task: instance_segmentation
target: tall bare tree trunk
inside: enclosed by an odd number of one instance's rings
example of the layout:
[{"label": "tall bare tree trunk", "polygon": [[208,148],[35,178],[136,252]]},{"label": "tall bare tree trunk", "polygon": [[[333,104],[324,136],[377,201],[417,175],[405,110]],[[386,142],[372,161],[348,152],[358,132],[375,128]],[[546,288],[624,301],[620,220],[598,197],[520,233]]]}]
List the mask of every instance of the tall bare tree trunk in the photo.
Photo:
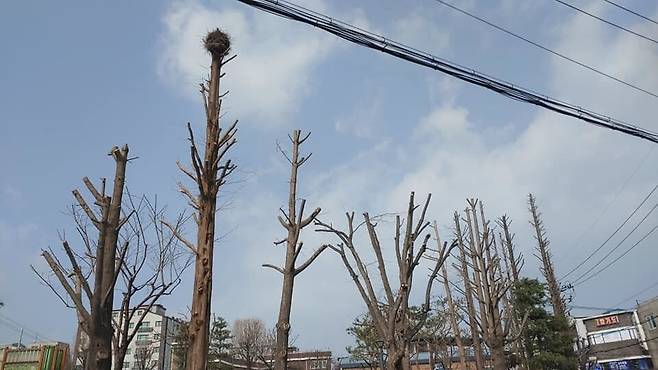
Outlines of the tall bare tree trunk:
[{"label": "tall bare tree trunk", "polygon": [[287,238],[274,243],[280,245],[286,243],[286,253],[283,268],[266,263],[262,266],[271,268],[283,274],[283,280],[279,313],[276,328],[276,346],[274,356],[276,370],[287,370],[291,310],[295,277],[309,266],[328,246],[321,246],[301,265],[297,266],[297,260],[301,252],[304,243],[299,240],[301,231],[313,221],[320,212],[321,208],[316,208],[308,217],[304,218],[304,211],[306,200],[302,199],[299,211],[297,207],[297,185],[299,168],[307,161],[311,154],[305,157],[300,156],[300,146],[309,137],[310,133],[302,138],[300,130],[294,130],[291,137],[292,149],[290,157],[281,148],[281,151],[291,165],[291,170],[289,182],[288,213],[282,211],[283,217],[279,216],[279,222],[287,231]]},{"label": "tall bare tree trunk", "polygon": [[536,205],[535,197],[531,194],[528,194],[528,201],[532,218],[531,223],[534,229],[537,242],[537,249],[542,265],[541,269],[546,281],[553,310],[555,316],[566,318],[566,312],[564,300],[562,294],[560,285],[555,275],[551,258],[549,243],[543,223],[541,219],[541,214]]},{"label": "tall bare tree trunk", "polygon": [[[507,278],[511,280],[515,287],[519,281],[520,271],[524,263],[522,255],[517,256],[513,243],[514,235],[510,230],[511,220],[505,214],[498,219],[497,223],[504,230],[500,234],[501,247],[506,269]],[[525,370],[529,369],[529,364],[526,351],[526,345],[522,334],[518,340],[513,343],[512,348],[518,357],[519,365],[520,370]],[[518,312],[513,305],[511,318],[512,330],[516,333],[521,332],[520,323],[522,314]]]},{"label": "tall bare tree trunk", "polygon": [[[444,263],[441,268],[441,271],[445,293],[449,311],[449,321],[451,329],[457,345],[460,359],[460,364],[462,369],[466,369],[466,356],[461,336],[461,332],[457,320],[457,311],[452,296],[452,292],[448,278],[447,270]],[[441,245],[441,243],[436,222],[433,225],[435,235],[438,245]]]},{"label": "tall bare tree trunk", "polygon": [[[462,278],[464,281],[464,295],[468,312],[469,327],[471,328],[471,338],[475,355],[475,363],[478,369],[484,369],[484,359],[482,356],[482,342],[480,338],[480,331],[477,316],[477,312],[475,306],[475,302],[473,298],[473,286],[478,287],[477,281],[473,282],[470,277],[468,269],[468,263],[466,259],[466,247],[464,244],[464,236],[461,230],[461,222],[459,218],[459,214],[455,211],[455,228],[457,236],[461,266]],[[479,275],[474,274],[476,278]]]},{"label": "tall bare tree trunk", "polygon": [[205,370],[207,365],[211,307],[213,260],[214,253],[216,206],[218,191],[235,168],[230,159],[222,162],[225,154],[236,142],[235,138],[237,121],[224,130],[220,127],[220,114],[222,98],[219,93],[222,66],[233,58],[223,61],[230,49],[230,40],[227,34],[217,29],[209,33],[204,40],[205,48],[211,55],[210,80],[201,86],[207,120],[205,134],[205,144],[203,158],[199,154],[191,127],[188,123],[191,156],[194,173],[178,163],[179,168],[189,177],[193,179],[198,187],[198,195],[194,195],[185,187],[179,183],[180,190],[188,199],[192,207],[196,209],[195,219],[198,225],[196,246],[187,241],[171,227],[170,228],[183,243],[195,253],[195,268],[194,283],[189,330],[189,343],[186,370]]},{"label": "tall bare tree trunk", "polygon": [[456,211],[454,217],[456,232],[456,238],[458,242],[458,247],[460,254],[461,274],[464,285],[464,296],[466,301],[471,337],[475,360],[477,370],[484,370],[484,362],[482,348],[477,320],[477,314],[474,303],[471,280],[469,276],[468,263],[466,257],[466,248],[463,241],[464,236],[461,230],[461,223],[459,215]]}]

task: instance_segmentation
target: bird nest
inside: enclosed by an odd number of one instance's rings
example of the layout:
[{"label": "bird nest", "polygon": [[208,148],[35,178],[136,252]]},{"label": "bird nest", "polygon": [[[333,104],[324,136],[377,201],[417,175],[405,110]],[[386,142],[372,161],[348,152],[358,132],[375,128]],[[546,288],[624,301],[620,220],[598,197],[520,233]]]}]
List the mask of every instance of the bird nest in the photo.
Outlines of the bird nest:
[{"label": "bird nest", "polygon": [[208,33],[204,40],[204,45],[206,49],[210,52],[212,56],[217,57],[221,57],[227,55],[230,50],[230,46],[231,42],[228,34],[217,29]]}]

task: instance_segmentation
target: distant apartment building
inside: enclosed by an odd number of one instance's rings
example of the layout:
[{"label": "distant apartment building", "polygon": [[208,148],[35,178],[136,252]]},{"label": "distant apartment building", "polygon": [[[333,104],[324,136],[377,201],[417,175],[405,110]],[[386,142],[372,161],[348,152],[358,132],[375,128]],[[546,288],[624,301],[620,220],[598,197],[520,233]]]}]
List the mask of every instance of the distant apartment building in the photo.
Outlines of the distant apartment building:
[{"label": "distant apartment building", "polygon": [[584,351],[592,364],[592,369],[603,370],[636,369],[653,369],[652,361],[648,349],[645,333],[637,312],[633,310],[627,310],[576,319],[576,329]]},{"label": "distant apartment building", "polygon": [[658,297],[655,297],[646,301],[639,303],[637,307],[637,313],[646,337],[646,342],[648,350],[654,360],[654,364],[658,364]]},{"label": "distant apartment building", "polygon": [[[150,309],[137,329],[137,333],[133,340],[130,344],[127,351],[123,366],[123,370],[171,370],[172,358],[173,354],[171,342],[179,328],[180,323],[177,319],[166,316],[166,309],[160,305],[154,305]],[[132,320],[129,324],[130,329],[135,328],[137,324],[136,319],[142,315],[147,308],[143,307],[138,307]],[[121,311],[115,310],[113,314],[115,321],[119,316]]]}]

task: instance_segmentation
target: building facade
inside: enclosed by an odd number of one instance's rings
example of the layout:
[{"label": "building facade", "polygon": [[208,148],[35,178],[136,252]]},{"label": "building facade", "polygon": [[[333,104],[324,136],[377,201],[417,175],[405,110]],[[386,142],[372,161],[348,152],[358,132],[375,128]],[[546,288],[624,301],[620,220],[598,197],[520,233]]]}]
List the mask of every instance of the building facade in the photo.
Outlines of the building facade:
[{"label": "building facade", "polygon": [[658,364],[658,296],[651,299],[640,303],[637,305],[637,313],[645,334],[647,347],[650,354],[654,360],[654,364]]},{"label": "building facade", "polygon": [[[289,351],[287,365],[289,370],[332,370],[332,352],[328,351],[308,351],[300,352],[295,350],[293,351]],[[224,368],[231,369],[269,370],[273,368],[274,360],[270,355],[265,360],[267,363],[260,362],[260,361],[248,367],[245,361],[240,359],[230,358],[222,359],[220,361]]]},{"label": "building facade", "polygon": [[[174,318],[166,316],[166,309],[161,305],[154,305],[148,311],[143,320],[136,329],[137,333],[128,348],[123,366],[123,370],[171,370],[173,352],[171,343],[180,326],[180,321]],[[147,309],[146,307],[138,307],[129,325],[129,330],[133,330],[138,325],[136,321]],[[119,319],[120,311],[116,310],[113,314],[115,321]]]},{"label": "building facade", "polygon": [[582,348],[595,369],[606,370],[637,369],[653,369],[651,357],[648,351],[645,333],[638,316],[636,310],[627,310],[576,319],[576,327]]}]

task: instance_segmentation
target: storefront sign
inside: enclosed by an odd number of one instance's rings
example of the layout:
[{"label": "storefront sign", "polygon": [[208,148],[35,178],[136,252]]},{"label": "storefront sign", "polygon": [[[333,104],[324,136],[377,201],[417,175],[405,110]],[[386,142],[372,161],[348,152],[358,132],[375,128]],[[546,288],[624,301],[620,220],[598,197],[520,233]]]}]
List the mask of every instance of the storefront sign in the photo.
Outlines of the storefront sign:
[{"label": "storefront sign", "polygon": [[616,314],[615,316],[610,316],[599,318],[596,319],[596,326],[605,326],[609,325],[618,324],[619,322],[619,318]]}]

